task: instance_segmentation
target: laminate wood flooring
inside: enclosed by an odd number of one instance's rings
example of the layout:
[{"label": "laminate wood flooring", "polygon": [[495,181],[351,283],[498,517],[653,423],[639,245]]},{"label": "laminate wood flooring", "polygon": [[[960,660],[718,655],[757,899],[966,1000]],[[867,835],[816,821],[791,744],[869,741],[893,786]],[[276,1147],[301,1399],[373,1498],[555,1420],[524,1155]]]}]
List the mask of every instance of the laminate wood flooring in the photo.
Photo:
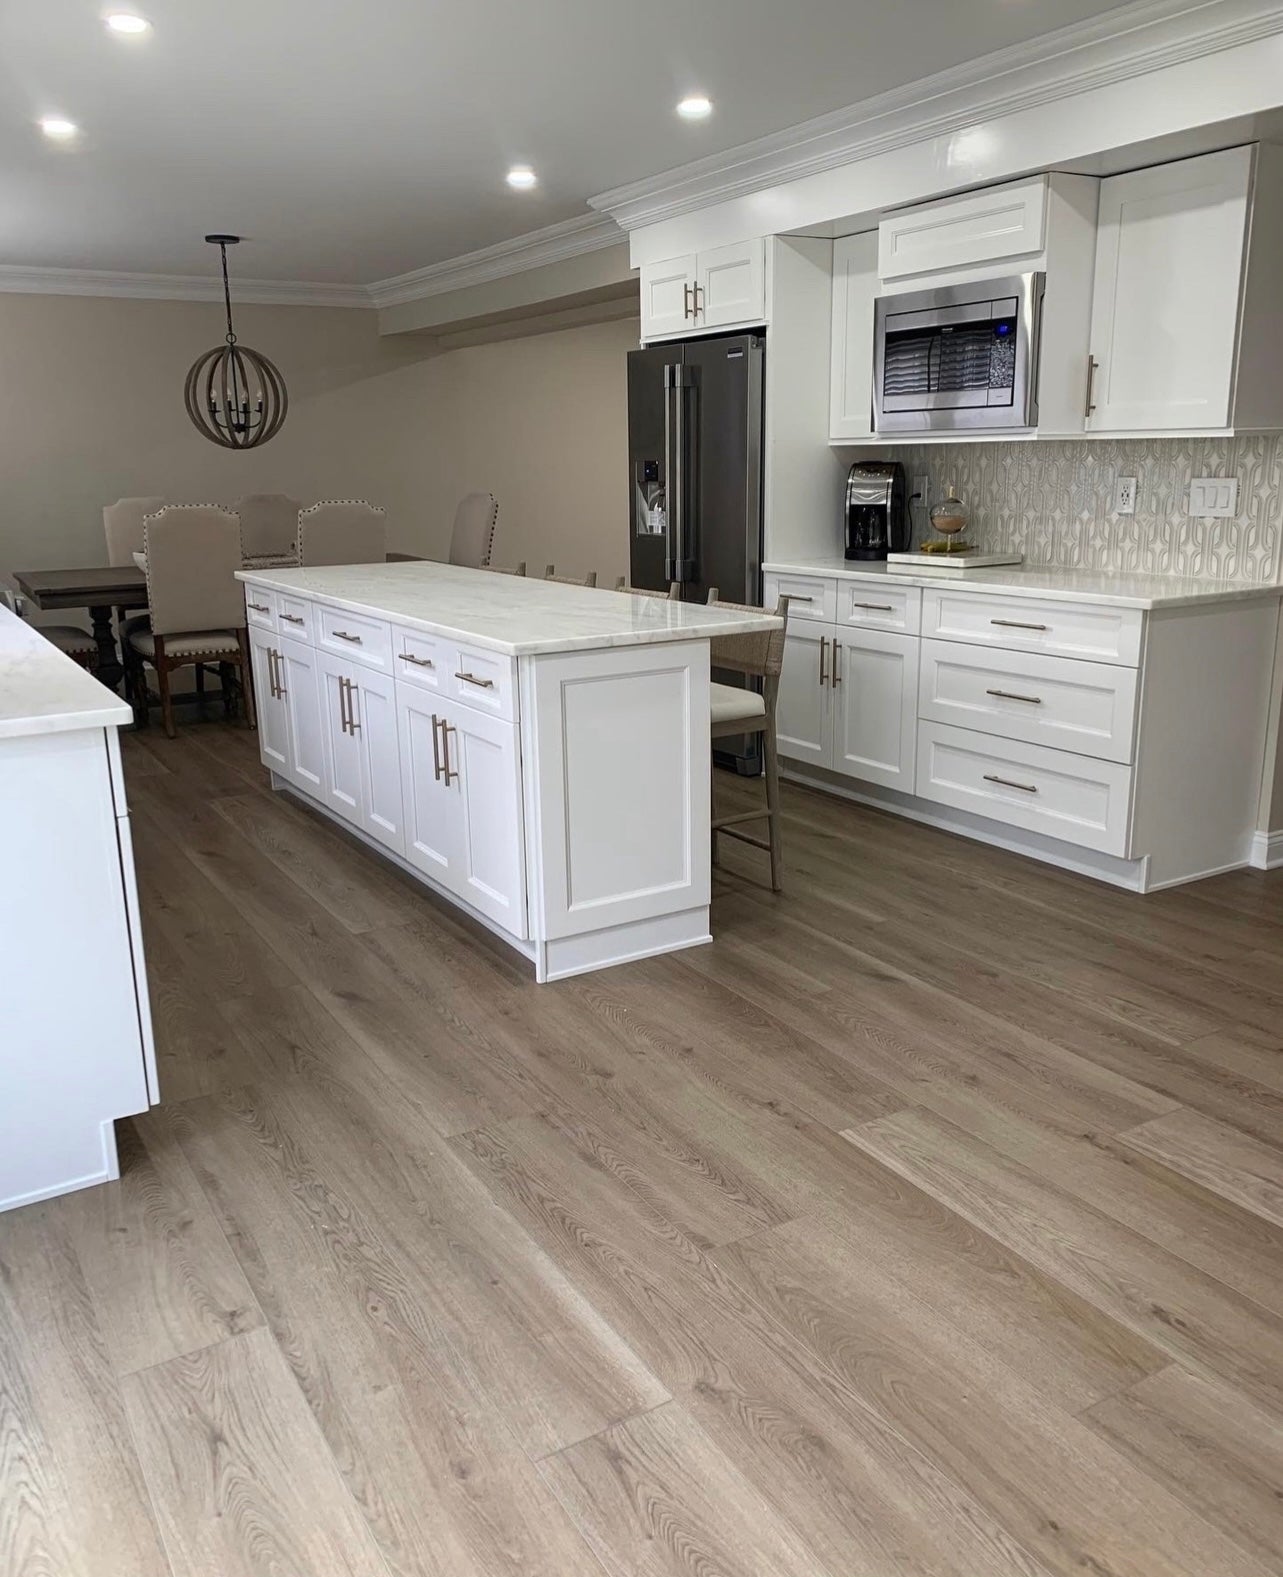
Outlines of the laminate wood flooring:
[{"label": "laminate wood flooring", "polygon": [[[124,748],[165,1104],[120,1128],[121,1182],[0,1216],[0,1574],[16,1577],[1277,1577],[1283,1568],[1283,874],[1239,873],[1142,899],[905,821],[785,787],[787,893],[771,895],[757,853],[731,844],[715,877],[713,946],[540,988],[526,963],[319,817],[267,788],[254,736],[219,722],[129,735]],[[756,788],[727,780],[718,790],[728,806]]]}]

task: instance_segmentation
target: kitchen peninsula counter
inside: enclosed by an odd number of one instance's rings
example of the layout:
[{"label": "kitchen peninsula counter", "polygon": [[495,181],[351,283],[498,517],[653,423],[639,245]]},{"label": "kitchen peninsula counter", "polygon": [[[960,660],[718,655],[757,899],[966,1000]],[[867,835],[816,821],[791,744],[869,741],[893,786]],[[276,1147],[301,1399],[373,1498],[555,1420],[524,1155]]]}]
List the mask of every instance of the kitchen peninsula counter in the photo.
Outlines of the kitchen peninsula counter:
[{"label": "kitchen peninsula counter", "polygon": [[774,615],[679,603],[426,562],[242,571],[259,710],[261,755],[275,786],[301,795],[528,956],[542,982],[708,941],[710,884],[709,642],[713,636],[778,626]]}]

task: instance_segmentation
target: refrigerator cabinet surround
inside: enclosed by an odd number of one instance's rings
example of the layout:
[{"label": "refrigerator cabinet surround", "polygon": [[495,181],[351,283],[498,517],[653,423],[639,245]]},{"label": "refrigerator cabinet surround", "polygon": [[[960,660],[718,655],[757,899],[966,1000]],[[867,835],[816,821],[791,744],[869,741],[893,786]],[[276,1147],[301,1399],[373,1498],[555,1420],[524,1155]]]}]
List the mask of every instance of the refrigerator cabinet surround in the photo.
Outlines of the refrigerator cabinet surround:
[{"label": "refrigerator cabinet surround", "polygon": [[877,433],[1027,430],[1038,425],[1038,368],[1042,307],[1047,276],[1041,272],[880,296],[875,301],[874,362],[874,426]]}]

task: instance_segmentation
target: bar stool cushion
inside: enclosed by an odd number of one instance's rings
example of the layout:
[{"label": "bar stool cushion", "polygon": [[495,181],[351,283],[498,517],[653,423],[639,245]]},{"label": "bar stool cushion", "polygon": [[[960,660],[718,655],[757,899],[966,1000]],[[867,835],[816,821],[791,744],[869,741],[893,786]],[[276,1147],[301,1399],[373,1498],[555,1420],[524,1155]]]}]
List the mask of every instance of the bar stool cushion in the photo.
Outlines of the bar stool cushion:
[{"label": "bar stool cushion", "polygon": [[[235,653],[240,649],[236,631],[225,629],[212,631],[169,635],[164,637],[166,656],[172,658],[210,654]],[[139,630],[130,635],[130,645],[145,657],[153,657],[155,653],[155,637],[150,630]]]},{"label": "bar stool cushion", "polygon": [[748,722],[766,717],[766,710],[764,696],[755,691],[713,682],[710,686],[710,704],[711,722],[717,724],[738,721]]}]

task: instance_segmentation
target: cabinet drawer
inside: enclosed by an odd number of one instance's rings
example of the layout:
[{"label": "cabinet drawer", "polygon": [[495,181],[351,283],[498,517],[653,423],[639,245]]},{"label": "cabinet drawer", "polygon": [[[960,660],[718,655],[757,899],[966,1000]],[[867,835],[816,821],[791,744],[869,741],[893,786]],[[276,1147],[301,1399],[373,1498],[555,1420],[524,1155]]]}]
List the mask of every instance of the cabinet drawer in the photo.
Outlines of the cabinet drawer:
[{"label": "cabinet drawer", "polygon": [[277,595],[258,586],[244,585],[247,626],[275,631],[277,627]]},{"label": "cabinet drawer", "polygon": [[307,599],[278,591],[275,595],[277,624],[280,633],[309,645],[315,644],[314,623],[315,604]]},{"label": "cabinet drawer", "polygon": [[393,625],[391,632],[395,675],[397,680],[434,693],[442,693],[450,654],[448,643],[439,637]]},{"label": "cabinet drawer", "polygon": [[928,587],[923,592],[922,636],[929,638],[976,643],[1134,667],[1139,665],[1143,613],[1135,609],[992,594],[960,589]]},{"label": "cabinet drawer", "polygon": [[483,649],[455,645],[448,647],[446,672],[444,676],[445,694],[476,710],[509,720],[515,717],[515,660],[499,653]]},{"label": "cabinet drawer", "polygon": [[1001,740],[976,731],[924,721],[918,724],[917,793],[919,797],[1119,857],[1127,856],[1131,767],[1023,742]]},{"label": "cabinet drawer", "polygon": [[769,610],[775,607],[781,594],[790,596],[789,622],[802,619],[827,623],[835,623],[837,584],[833,578],[798,573],[768,572],[764,577],[764,606]]},{"label": "cabinet drawer", "polygon": [[388,623],[362,615],[321,605],[316,608],[316,645],[322,649],[345,657],[364,666],[391,673],[393,667],[391,630]]},{"label": "cabinet drawer", "polygon": [[959,643],[924,640],[918,709],[920,718],[1125,763],[1132,759],[1138,670],[1113,665],[997,649],[989,651]]},{"label": "cabinet drawer", "polygon": [[836,584],[836,620],[839,625],[867,626],[915,634],[919,632],[921,619],[921,591],[919,587],[886,585],[880,582],[851,581],[839,578]]}]

